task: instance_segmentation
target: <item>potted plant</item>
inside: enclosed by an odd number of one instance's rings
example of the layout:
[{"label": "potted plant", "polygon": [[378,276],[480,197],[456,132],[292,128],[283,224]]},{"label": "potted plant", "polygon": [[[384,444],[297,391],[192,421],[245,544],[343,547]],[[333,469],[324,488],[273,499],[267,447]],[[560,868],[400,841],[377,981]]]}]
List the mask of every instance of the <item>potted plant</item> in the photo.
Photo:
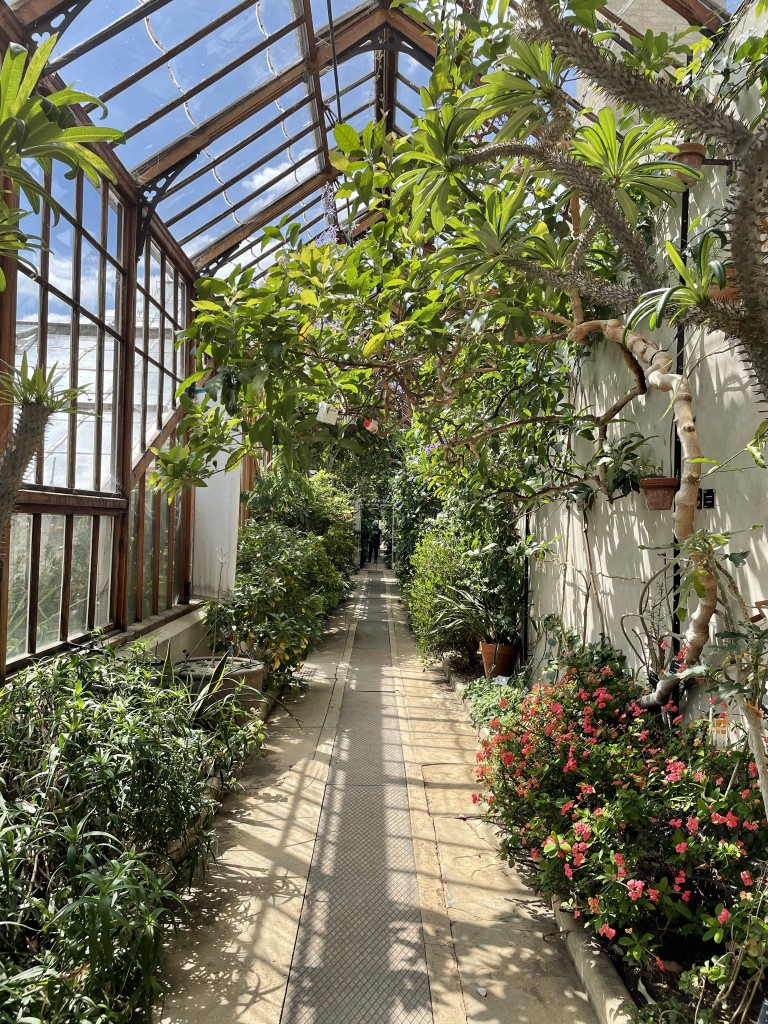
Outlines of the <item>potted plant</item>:
[{"label": "potted plant", "polygon": [[640,486],[645,496],[648,511],[663,511],[673,509],[674,496],[679,486],[679,479],[675,477],[666,477],[658,466],[646,457],[642,459],[638,467],[639,481]]},{"label": "potted plant", "polygon": [[490,593],[477,594],[468,589],[449,585],[439,599],[441,609],[436,618],[434,629],[443,632],[469,632],[477,638],[486,676],[510,675],[514,669],[520,653],[519,613],[517,609],[511,618],[500,602],[495,601]]},{"label": "potted plant", "polygon": [[[690,142],[677,143],[678,152],[669,158],[673,161],[679,163],[699,173],[706,155],[706,146],[700,143]],[[691,175],[681,170],[673,172],[689,190],[701,179],[701,174]]]}]

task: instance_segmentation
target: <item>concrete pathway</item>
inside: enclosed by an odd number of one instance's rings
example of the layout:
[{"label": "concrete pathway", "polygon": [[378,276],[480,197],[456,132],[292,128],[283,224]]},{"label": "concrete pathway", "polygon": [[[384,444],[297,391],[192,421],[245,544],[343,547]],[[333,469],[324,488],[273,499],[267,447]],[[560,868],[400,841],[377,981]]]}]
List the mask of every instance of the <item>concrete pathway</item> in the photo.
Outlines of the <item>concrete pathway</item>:
[{"label": "concrete pathway", "polygon": [[169,993],[162,1011],[163,1024],[460,1024],[594,1024],[594,1017],[548,910],[498,858],[496,842],[471,803],[477,739],[461,704],[438,671],[424,670],[407,630],[394,577],[373,566],[364,571],[354,598],[333,622],[305,670],[311,690],[288,705],[295,718],[282,711],[270,720],[270,756],[251,762],[242,778],[243,792],[227,800],[216,821],[221,853],[190,901],[192,914],[164,959]]}]

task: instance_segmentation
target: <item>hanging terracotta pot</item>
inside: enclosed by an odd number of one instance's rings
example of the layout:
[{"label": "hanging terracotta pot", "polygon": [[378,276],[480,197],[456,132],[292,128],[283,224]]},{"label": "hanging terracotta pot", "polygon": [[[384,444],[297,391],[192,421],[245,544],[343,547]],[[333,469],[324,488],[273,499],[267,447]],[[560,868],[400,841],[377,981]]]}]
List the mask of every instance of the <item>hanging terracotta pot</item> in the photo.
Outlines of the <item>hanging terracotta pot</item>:
[{"label": "hanging terracotta pot", "polygon": [[486,677],[505,676],[511,675],[517,662],[520,647],[519,643],[507,644],[499,644],[482,641],[480,647]]},{"label": "hanging terracotta pot", "polygon": [[[674,161],[680,163],[697,171],[701,170],[706,154],[706,146],[700,143],[689,142],[677,143],[678,153],[669,158]],[[687,188],[691,188],[700,180],[680,170],[673,173],[679,178]]]},{"label": "hanging terracotta pot", "polygon": [[740,299],[740,291],[736,279],[736,273],[734,268],[728,267],[726,270],[726,284],[725,288],[720,288],[715,285],[711,286],[709,292],[709,297],[712,301],[719,302],[738,302]]},{"label": "hanging terracotta pot", "polygon": [[655,477],[641,478],[639,482],[645,496],[647,507],[650,511],[664,511],[672,509],[675,495],[679,485],[679,478]]}]

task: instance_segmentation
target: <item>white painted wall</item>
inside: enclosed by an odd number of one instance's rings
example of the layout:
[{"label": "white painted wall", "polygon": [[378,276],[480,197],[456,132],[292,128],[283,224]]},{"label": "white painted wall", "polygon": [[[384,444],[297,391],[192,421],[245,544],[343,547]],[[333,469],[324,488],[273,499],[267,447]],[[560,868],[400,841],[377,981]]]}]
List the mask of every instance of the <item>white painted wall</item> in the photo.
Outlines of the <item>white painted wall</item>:
[{"label": "white painted wall", "polygon": [[[192,596],[196,598],[222,600],[234,590],[237,552],[238,524],[240,497],[240,473],[237,469],[228,473],[217,473],[209,479],[207,487],[196,488],[194,498],[194,517],[192,575]],[[221,462],[226,460],[222,455]]]},{"label": "white painted wall", "polygon": [[[560,616],[564,625],[593,640],[603,630],[600,608],[612,641],[626,651],[631,664],[640,668],[640,660],[622,633],[620,623],[633,627],[643,584],[661,564],[661,553],[637,547],[667,544],[672,540],[672,512],[648,512],[642,494],[609,502],[600,495],[586,519],[592,568],[586,550],[584,512],[560,503],[547,506],[533,517],[532,528],[539,536],[553,541],[553,557],[532,567],[531,594],[533,623],[530,647],[537,661],[545,654],[535,623],[550,613]],[[746,444],[768,412],[748,386],[747,370],[736,351],[727,347],[720,333],[689,332],[686,344],[688,370],[694,395],[694,410],[704,456],[724,463]],[[715,488],[716,508],[697,512],[696,527],[734,534],[729,550],[751,552],[746,566],[733,571],[750,604],[768,597],[768,543],[763,533],[749,530],[753,523],[768,524],[768,471],[758,469],[747,454],[729,464],[739,472],[720,470],[707,477],[702,486]],[[600,340],[574,375],[573,400],[576,407],[602,412],[634,383],[616,348]],[[668,397],[654,391],[635,401],[625,410],[625,423],[612,427],[617,435],[634,430],[656,437],[648,443],[662,469],[671,475],[674,431]],[[706,179],[690,193],[691,219],[725,204],[725,167],[704,167]],[[768,16],[758,23],[750,10],[736,29],[738,35],[768,31]],[[668,238],[679,242],[680,214],[673,214],[667,221]],[[640,29],[643,4],[636,0],[625,17]],[[674,332],[667,330],[653,334],[674,351]],[[724,628],[716,616],[713,631]]]}]

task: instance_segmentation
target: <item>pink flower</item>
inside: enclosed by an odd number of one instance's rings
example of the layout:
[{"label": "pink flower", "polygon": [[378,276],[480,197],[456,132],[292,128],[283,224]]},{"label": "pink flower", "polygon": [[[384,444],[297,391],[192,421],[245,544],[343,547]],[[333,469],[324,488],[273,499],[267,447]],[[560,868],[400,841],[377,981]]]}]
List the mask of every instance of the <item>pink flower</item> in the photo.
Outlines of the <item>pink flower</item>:
[{"label": "pink flower", "polygon": [[658,902],[660,893],[658,889],[648,888],[648,896],[653,903]]},{"label": "pink flower", "polygon": [[682,854],[686,852],[688,848],[687,842],[682,842],[677,844],[675,848],[676,852]]},{"label": "pink flower", "polygon": [[611,940],[615,937],[616,933],[615,929],[611,928],[608,924],[603,924],[599,930],[599,934],[604,936]]},{"label": "pink flower", "polygon": [[686,891],[682,892],[681,897],[682,901],[687,903],[690,900],[691,892],[690,890],[684,890]]},{"label": "pink flower", "polygon": [[744,885],[748,886],[752,886],[754,883],[753,879],[749,871],[746,870],[741,872],[740,876],[742,881]]},{"label": "pink flower", "polygon": [[743,827],[748,830],[753,831],[757,830],[758,826],[756,822],[750,821],[743,821]]},{"label": "pink flower", "polygon": [[614,860],[617,865],[622,866],[625,864],[625,859],[622,853],[614,853]]},{"label": "pink flower", "polygon": [[573,871],[569,864],[564,864],[564,872],[567,878],[572,880],[573,875]]},{"label": "pink flower", "polygon": [[641,898],[646,884],[643,880],[630,879],[626,882],[629,892],[629,897],[634,902]]},{"label": "pink flower", "polygon": [[690,834],[694,834],[698,832],[699,828],[699,821],[698,817],[691,816],[687,818],[686,827]]},{"label": "pink flower", "polygon": [[599,902],[599,897],[590,897],[588,900],[588,904],[590,912],[597,915],[600,911]]},{"label": "pink flower", "polygon": [[667,772],[665,778],[666,782],[677,782],[682,778],[685,768],[684,762],[680,761],[673,761],[668,763]]},{"label": "pink flower", "polygon": [[478,800],[479,800],[479,796],[477,793],[473,793],[471,797],[473,804],[477,804]]},{"label": "pink flower", "polygon": [[722,925],[726,924],[730,916],[729,909],[724,908],[717,917],[718,922]]},{"label": "pink flower", "polygon": [[682,821],[681,817],[676,819],[671,819],[669,823],[672,827],[678,828],[682,827]]}]

